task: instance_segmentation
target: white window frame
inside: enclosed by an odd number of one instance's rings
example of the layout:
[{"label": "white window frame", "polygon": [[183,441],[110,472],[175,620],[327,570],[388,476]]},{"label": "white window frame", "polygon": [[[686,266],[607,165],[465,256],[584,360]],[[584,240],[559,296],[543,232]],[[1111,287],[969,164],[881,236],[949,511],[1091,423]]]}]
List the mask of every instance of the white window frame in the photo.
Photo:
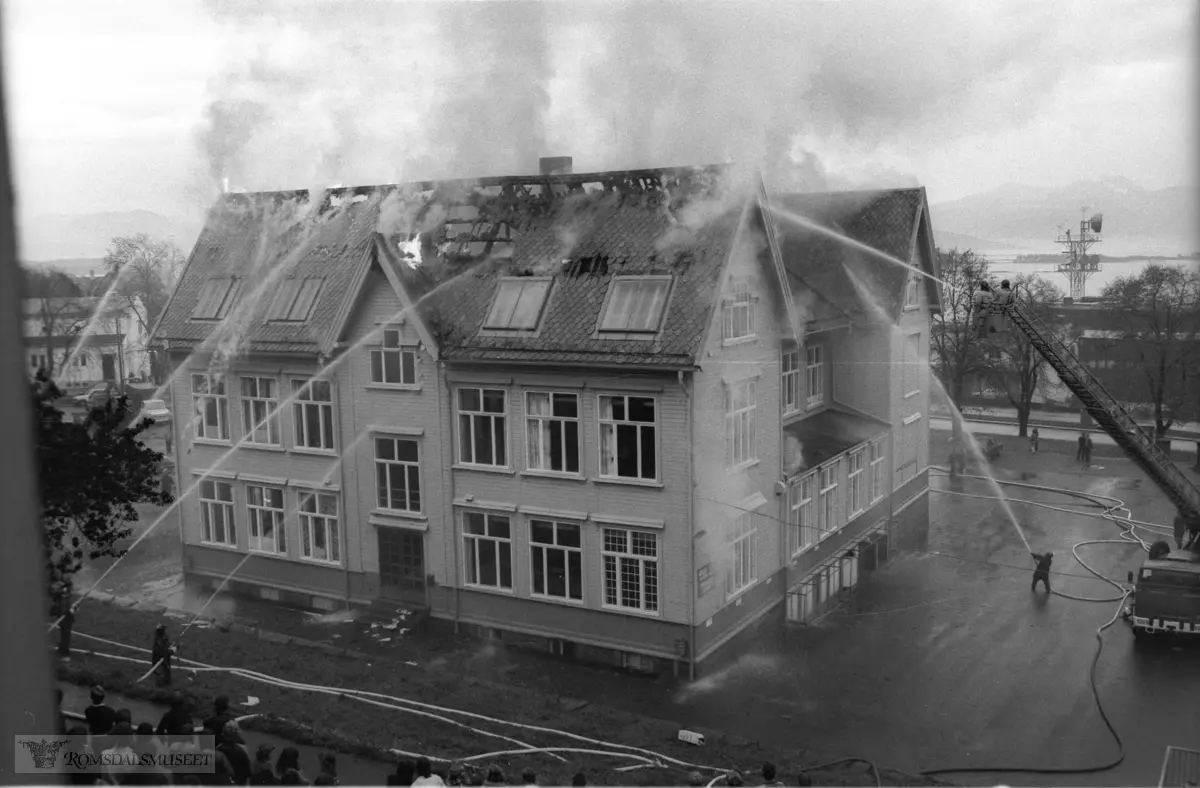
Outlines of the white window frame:
[{"label": "white window frame", "polygon": [[[507,431],[507,423],[509,395],[507,389],[496,387],[468,386],[455,389],[455,405],[457,417],[458,439],[457,451],[460,465],[479,467],[509,468],[509,437]],[[479,457],[475,456],[475,434],[480,424],[486,424],[491,437],[491,455],[486,462],[481,462]],[[503,397],[504,408],[502,412],[497,412],[484,410],[485,396],[487,392],[500,392]],[[479,410],[464,410],[462,406],[462,394],[469,391],[477,392],[479,400]],[[471,451],[470,458],[464,457],[464,437]],[[504,440],[501,448],[496,439],[499,434]]]},{"label": "white window frame", "polygon": [[[305,561],[328,565],[341,565],[344,548],[340,530],[340,500],[338,494],[309,490],[300,490],[298,494],[298,508],[300,556]],[[334,558],[316,556],[316,533],[319,527],[325,535],[326,555],[335,551],[338,555]],[[334,506],[333,514],[321,511],[321,504],[332,499]],[[314,510],[305,509],[309,502],[313,502]],[[335,545],[335,550],[330,551],[330,545]]]},{"label": "white window frame", "polygon": [[[418,376],[418,354],[416,345],[407,345],[403,343],[401,330],[397,328],[386,328],[381,331],[380,345],[369,350],[370,380],[371,384],[380,386],[411,387],[417,386]],[[395,359],[397,380],[389,379],[387,362],[390,357]],[[406,370],[412,374],[406,375],[405,360],[412,362]],[[379,374],[377,379],[377,364]]]},{"label": "white window frame", "polygon": [[[530,560],[529,585],[531,597],[578,604],[584,604],[584,590],[586,586],[586,576],[583,554],[584,535],[582,523],[564,522],[534,517],[529,519],[529,538]],[[566,572],[565,576],[564,595],[551,594],[549,588],[549,551],[563,552],[563,563]],[[552,529],[554,543],[534,542],[534,523],[549,525]],[[578,546],[561,544],[559,540],[560,529],[574,529],[578,537]],[[536,577],[534,568],[541,565],[544,588],[541,592],[536,590],[535,581]],[[571,596],[573,573],[578,570],[579,598]],[[573,570],[570,559],[573,555],[577,557],[578,567]]]},{"label": "white window frame", "polygon": [[[200,440],[226,442],[230,441],[230,434],[228,414],[228,396],[222,376],[205,373],[191,373],[192,398],[195,426],[195,438]],[[209,410],[207,406],[209,399],[214,403],[215,424],[209,424]],[[203,382],[202,390],[197,390],[198,380]]]},{"label": "white window frame", "polygon": [[[541,473],[580,476],[582,472],[582,425],[581,416],[582,398],[578,393],[543,390],[525,391],[525,418],[526,468]],[[558,398],[570,398],[574,400],[576,416],[572,417],[555,415],[554,408]],[[556,422],[559,426],[560,444],[558,453],[562,470],[552,469],[555,451],[553,443],[552,426]],[[545,397],[549,413],[533,413],[533,397]],[[567,433],[573,426],[575,435],[575,450],[572,458],[568,446]],[[568,465],[573,458],[575,467],[572,471]]]},{"label": "white window frame", "polygon": [[[292,378],[293,406],[293,434],[294,448],[302,451],[325,452],[337,452],[337,426],[334,420],[334,394],[332,382],[328,380],[316,379],[305,380]],[[315,409],[318,415],[318,433],[320,437],[319,445],[311,445],[308,441],[308,424],[306,419],[309,409]],[[314,387],[321,383],[328,388],[329,400],[317,399]],[[326,437],[332,445],[325,445]]]},{"label": "white window frame", "polygon": [[731,528],[731,545],[732,563],[727,576],[727,594],[731,598],[740,594],[757,583],[758,575],[759,518],[756,511],[741,512],[733,521]]},{"label": "white window frame", "polygon": [[789,514],[788,518],[789,530],[789,553],[793,558],[819,542],[819,526],[817,522],[817,514],[814,503],[814,491],[818,473],[814,470],[792,480],[789,486]]},{"label": "white window frame", "polygon": [[[599,461],[598,470],[600,478],[620,481],[639,482],[655,482],[659,480],[661,462],[659,436],[660,411],[658,397],[646,394],[599,394],[597,399],[598,449]],[[638,476],[619,476],[618,448],[621,426],[635,428]],[[629,402],[633,399],[650,400],[654,411],[654,422],[629,421]],[[647,440],[646,429],[650,430],[649,440],[653,441],[654,453],[654,466],[651,476],[645,476],[642,459],[642,445]],[[605,400],[614,400],[624,400],[625,419],[605,418]],[[606,463],[605,456],[606,448],[611,442],[611,472],[605,473]],[[606,440],[606,428],[611,439]]]},{"label": "white window frame", "polygon": [[825,400],[825,370],[823,345],[806,346],[806,408],[811,409],[822,405]]},{"label": "white window frame", "polygon": [[[283,488],[264,484],[245,484],[246,505],[248,516],[248,551],[272,555],[286,555],[286,496]],[[272,535],[269,545],[263,535],[263,525],[266,520],[271,520]],[[268,491],[279,494],[279,507],[269,506]],[[252,489],[260,490],[263,503],[259,504],[253,503]]]},{"label": "white window frame", "polygon": [[[819,540],[823,540],[839,530],[843,525],[839,523],[840,515],[838,495],[840,466],[840,458],[818,468],[818,518]],[[831,521],[834,525],[830,526]]]},{"label": "white window frame", "polygon": [[852,519],[863,512],[866,508],[865,501],[866,496],[863,483],[868,480],[864,475],[864,456],[865,446],[851,451],[847,455],[848,470],[847,483],[848,521]]},{"label": "white window frame", "polygon": [[[552,277],[505,277],[500,279],[483,325],[484,331],[525,332],[532,332],[536,331],[543,315],[553,281]],[[528,294],[537,299],[536,306],[531,316],[527,315],[525,320],[514,323],[518,316],[517,311]],[[503,302],[501,297],[515,289],[516,292],[511,304],[511,310],[506,320],[502,320],[498,311]]]},{"label": "white window frame", "polygon": [[904,302],[904,308],[909,310],[920,308],[919,294],[920,278],[917,274],[911,274],[906,283]]},{"label": "white window frame", "polygon": [[[278,392],[279,394],[278,380],[272,377],[249,375],[239,377],[239,390],[244,444],[282,447],[282,436],[280,424]],[[276,396],[265,397],[261,394],[264,381],[269,384]],[[254,381],[255,396],[245,394],[245,381]]]},{"label": "white window frame", "polygon": [[[921,348],[921,333],[906,334],[904,352],[904,374],[903,379],[905,391],[903,397],[908,398],[921,394],[921,370],[920,366]],[[912,346],[915,340],[915,350]]]},{"label": "white window frame", "polygon": [[801,382],[799,362],[800,355],[798,350],[786,351],[781,354],[781,395],[784,416],[801,411],[801,403],[800,386]]},{"label": "white window frame", "polygon": [[[231,482],[213,479],[202,479],[199,486],[199,498],[201,513],[201,543],[226,547],[237,547],[236,524],[234,517],[234,499],[233,486]],[[222,514],[221,534],[217,534],[215,528],[217,511]],[[223,490],[228,497],[222,495]]]},{"label": "white window frame", "polygon": [[727,444],[726,465],[731,469],[747,466],[757,461],[756,420],[757,400],[757,379],[751,378],[744,380],[727,383],[725,387],[725,420]]},{"label": "white window frame", "polygon": [[872,505],[883,498],[885,494],[884,477],[884,461],[885,457],[884,446],[886,438],[882,437],[870,441],[870,458],[869,462],[870,474],[870,501]]},{"label": "white window frame", "polygon": [[[512,531],[513,527],[513,516],[507,513],[502,514],[482,511],[462,511],[460,523],[463,545],[463,587],[511,593],[515,584],[515,574]],[[479,558],[481,545],[488,545],[496,560],[496,585],[480,583],[480,563]],[[483,517],[484,534],[469,533],[466,528],[468,516]],[[508,537],[492,535],[491,531],[492,521],[498,518],[508,522]],[[501,570],[501,545],[507,545],[508,563],[508,586],[503,585],[504,574]],[[471,568],[474,572],[475,581],[470,580]],[[474,556],[474,566],[468,564]]]},{"label": "white window frame", "polygon": [[728,344],[750,339],[756,337],[755,312],[755,295],[750,291],[748,281],[743,278],[736,278],[731,281],[729,294],[722,300],[723,341]]},{"label": "white window frame", "polygon": [[[373,440],[376,494],[375,499],[376,507],[380,510],[418,514],[422,513],[421,442],[415,439],[390,435],[374,435]],[[404,493],[402,502],[393,497],[392,473],[400,473],[404,481]],[[416,451],[416,460],[400,459],[399,444],[412,444]],[[393,458],[389,459],[379,456],[379,444],[382,440],[392,444]],[[385,478],[381,483],[381,470]]]},{"label": "white window frame", "polygon": [[[601,532],[601,594],[602,608],[658,616],[661,612],[661,554],[659,534],[632,528],[603,526]],[[637,604],[628,604],[621,583],[621,568],[628,564],[636,565],[638,572]],[[648,539],[654,550],[653,556],[636,552],[635,536],[641,538],[643,546]],[[609,534],[623,534],[623,547],[619,550],[611,548],[609,540]],[[608,585],[610,573],[613,572],[615,601],[609,602]],[[654,600],[653,605],[648,604],[647,599],[651,594]]]},{"label": "white window frame", "polygon": [[[609,288],[609,293],[596,329],[601,335],[618,334],[652,335],[659,332],[662,328],[673,283],[673,276],[649,275],[647,276],[618,276],[613,278]],[[656,308],[654,312],[655,318],[653,323],[640,327],[629,325],[633,314],[632,305],[641,305],[641,299],[650,297],[640,289],[644,286],[656,286],[663,285],[661,299],[649,302]],[[619,316],[612,313],[615,304],[627,288],[634,288],[626,297],[635,300],[624,316],[624,325],[613,325],[611,320]]]}]

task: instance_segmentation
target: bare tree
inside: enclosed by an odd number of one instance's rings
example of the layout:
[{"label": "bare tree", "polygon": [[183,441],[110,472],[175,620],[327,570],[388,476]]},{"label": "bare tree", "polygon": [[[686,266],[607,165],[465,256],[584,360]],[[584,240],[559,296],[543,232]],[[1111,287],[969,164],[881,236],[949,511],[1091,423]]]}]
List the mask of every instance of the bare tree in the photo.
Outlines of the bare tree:
[{"label": "bare tree", "polygon": [[[998,335],[998,339],[988,341],[991,363],[985,366],[985,374],[989,381],[1004,393],[1017,412],[1019,436],[1026,437],[1034,395],[1046,387],[1045,360],[1022,331],[1010,331]],[[1019,275],[1013,279],[1014,290],[1025,311],[1039,319],[1042,325],[1061,337],[1066,325],[1055,307],[1064,295],[1056,285],[1037,275]]]},{"label": "bare tree", "polygon": [[[106,276],[117,283],[112,296],[120,306],[130,310],[141,326],[143,336],[149,339],[152,328],[165,307],[184,261],[182,253],[173,242],[156,240],[147,234],[114,237],[104,260]],[[160,378],[161,366],[154,350],[146,347],[151,354],[155,380]]]},{"label": "bare tree", "polygon": [[1150,264],[1138,274],[1119,278],[1105,287],[1101,297],[1108,316],[1120,334],[1108,343],[1112,353],[1143,381],[1146,400],[1152,406],[1157,438],[1162,439],[1176,419],[1186,417],[1196,406],[1195,397],[1189,394],[1190,385],[1200,376],[1192,367],[1200,360],[1200,273],[1173,266]]},{"label": "bare tree", "polygon": [[982,344],[972,321],[972,296],[980,281],[987,278],[989,264],[987,259],[969,250],[960,251],[956,248],[949,251],[936,249],[942,280],[942,309],[934,318],[932,337],[932,358],[938,375],[955,405],[962,407],[967,382],[971,374],[982,370],[985,366]]},{"label": "bare tree", "polygon": [[77,284],[63,271],[48,269],[25,269],[25,319],[31,323],[37,334],[37,340],[30,339],[30,344],[36,346],[40,344],[45,350],[45,362],[43,367],[49,377],[55,374],[60,355],[64,360],[69,354],[69,343],[64,343],[64,338],[77,336],[83,329],[89,320],[89,309]]}]

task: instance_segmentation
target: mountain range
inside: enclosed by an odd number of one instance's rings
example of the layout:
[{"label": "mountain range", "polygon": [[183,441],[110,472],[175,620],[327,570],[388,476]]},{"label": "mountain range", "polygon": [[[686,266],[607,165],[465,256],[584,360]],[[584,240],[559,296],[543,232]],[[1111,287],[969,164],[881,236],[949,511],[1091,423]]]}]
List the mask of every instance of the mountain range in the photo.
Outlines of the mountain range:
[{"label": "mountain range", "polygon": [[[1061,251],[1053,241],[1065,227],[1077,233],[1083,205],[1088,208],[1086,216],[1104,212],[1103,241],[1093,252],[1110,255],[1189,254],[1200,248],[1196,235],[1197,188],[1182,186],[1148,191],[1127,178],[1113,176],[1053,188],[1010,184],[959,199],[930,205],[937,244],[945,248],[969,248],[985,252],[1003,250],[1029,253]],[[200,220],[167,216],[147,210],[75,215],[46,215],[20,222],[21,260],[41,266],[52,264],[74,274],[86,275],[90,268],[98,268],[112,237],[143,232],[160,239],[173,239],[187,256],[200,232]]]}]

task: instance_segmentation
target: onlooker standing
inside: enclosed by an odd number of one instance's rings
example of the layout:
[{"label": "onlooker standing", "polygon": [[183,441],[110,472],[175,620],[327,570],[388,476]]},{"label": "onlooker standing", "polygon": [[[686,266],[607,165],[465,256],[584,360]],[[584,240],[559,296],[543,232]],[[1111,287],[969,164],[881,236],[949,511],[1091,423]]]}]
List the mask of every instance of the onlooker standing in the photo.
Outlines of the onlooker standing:
[{"label": "onlooker standing", "polygon": [[262,744],[257,749],[254,763],[252,763],[250,785],[274,785],[276,782],[270,759],[273,749],[272,745]]},{"label": "onlooker standing", "polygon": [[[336,758],[332,753],[323,753],[318,757],[319,765],[319,773],[314,783],[319,784],[338,785]],[[328,778],[329,781],[325,781],[321,778]]]},{"label": "onlooker standing", "polygon": [[586,775],[581,771],[575,774],[572,779],[572,786],[575,788],[580,788],[587,785]]},{"label": "onlooker standing", "polygon": [[222,742],[223,730],[226,723],[234,719],[234,715],[229,712],[229,698],[223,695],[216,698],[214,705],[214,715],[204,721],[204,727],[211,730],[215,733],[216,739],[215,744],[219,746]]},{"label": "onlooker standing", "polygon": [[522,777],[524,786],[537,786],[536,772],[531,768],[526,768],[523,772]]},{"label": "onlooker standing", "polygon": [[411,786],[415,777],[415,764],[411,759],[405,758],[401,758],[397,764],[395,772],[387,777],[387,785],[392,786]]},{"label": "onlooker standing", "polygon": [[181,692],[175,691],[172,696],[170,708],[161,718],[156,731],[160,735],[176,736],[182,734],[184,725],[192,725],[192,720],[187,711],[185,697]]},{"label": "onlooker standing", "polygon": [[1081,432],[1077,442],[1078,446],[1077,450],[1076,461],[1083,461],[1085,456],[1087,435]]},{"label": "onlooker standing", "polygon": [[417,778],[412,782],[412,786],[444,786],[445,784],[441,777],[433,774],[431,764],[428,758],[422,756],[416,762],[416,768]]},{"label": "onlooker standing", "polygon": [[782,782],[777,781],[776,776],[776,768],[774,764],[768,761],[763,764],[762,769],[762,774],[764,782],[764,786],[783,786]]},{"label": "onlooker standing", "polygon": [[1084,458],[1085,468],[1090,468],[1090,467],[1094,445],[1090,435],[1087,435],[1085,440],[1084,449]]},{"label": "onlooker standing", "polygon": [[1032,454],[1038,454],[1039,432],[1035,426],[1030,433],[1030,450]]},{"label": "onlooker standing", "polygon": [[1173,527],[1174,537],[1177,549],[1183,549],[1185,531],[1186,531],[1187,522],[1182,513],[1178,513],[1173,521]]},{"label": "onlooker standing", "polygon": [[88,724],[90,734],[95,736],[108,734],[115,725],[117,713],[113,708],[105,703],[105,690],[99,685],[94,685],[90,693],[92,704],[85,711],[85,718]]},{"label": "onlooker standing", "polygon": [[122,722],[114,726],[111,731],[112,741],[112,746],[101,753],[106,765],[103,766],[105,777],[114,785],[122,784],[133,769],[129,764],[134,757],[133,742],[133,728],[127,723]]},{"label": "onlooker standing", "polygon": [[[501,767],[497,764],[493,764],[489,766],[483,785],[488,786],[507,786],[507,782]],[[418,784],[414,781],[414,785]]]},{"label": "onlooker standing", "polygon": [[292,784],[307,784],[307,780],[305,780],[301,771],[299,761],[299,752],[297,748],[290,746],[283,749],[276,763],[276,774],[279,779],[281,784],[289,784],[284,781],[289,771],[294,771],[305,783],[289,783]]},{"label": "onlooker standing", "polygon": [[238,785],[248,785],[252,770],[252,760],[245,742],[240,733],[240,727],[236,721],[231,720],[226,722],[222,730],[222,740],[217,750],[227,758],[232,769],[234,782]]}]

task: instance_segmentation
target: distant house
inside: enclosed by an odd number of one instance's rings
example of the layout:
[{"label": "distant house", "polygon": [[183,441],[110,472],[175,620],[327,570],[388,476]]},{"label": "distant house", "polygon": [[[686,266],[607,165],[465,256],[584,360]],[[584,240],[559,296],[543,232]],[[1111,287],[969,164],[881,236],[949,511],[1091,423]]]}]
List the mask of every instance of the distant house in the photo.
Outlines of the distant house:
[{"label": "distant house", "polygon": [[[778,207],[815,217],[811,227],[775,219],[761,191],[723,193],[721,168],[532,176],[335,191],[320,211],[282,233],[272,218],[305,194],[228,195],[214,209],[155,334],[174,368],[170,408],[177,414],[175,444],[182,489],[197,488],[182,510],[187,582],[214,587],[249,553],[253,554],[227,588],[315,609],[392,604],[419,608],[462,629],[576,658],[641,670],[702,665],[764,614],[803,623],[823,613],[899,545],[922,538],[928,519],[928,334],[938,290],[903,265],[937,275],[924,190],[778,197]],[[830,240],[838,232],[895,256],[903,266]],[[420,233],[395,234],[389,220],[400,214]],[[260,241],[267,229],[281,240],[264,260]]]},{"label": "distant house", "polygon": [[142,378],[150,373],[146,333],[131,308],[119,306],[108,306],[97,316],[102,299],[98,297],[54,297],[23,299],[27,371],[31,377],[40,369],[49,367],[48,360],[53,359],[54,376],[61,386],[75,388],[108,381],[116,382]]}]

